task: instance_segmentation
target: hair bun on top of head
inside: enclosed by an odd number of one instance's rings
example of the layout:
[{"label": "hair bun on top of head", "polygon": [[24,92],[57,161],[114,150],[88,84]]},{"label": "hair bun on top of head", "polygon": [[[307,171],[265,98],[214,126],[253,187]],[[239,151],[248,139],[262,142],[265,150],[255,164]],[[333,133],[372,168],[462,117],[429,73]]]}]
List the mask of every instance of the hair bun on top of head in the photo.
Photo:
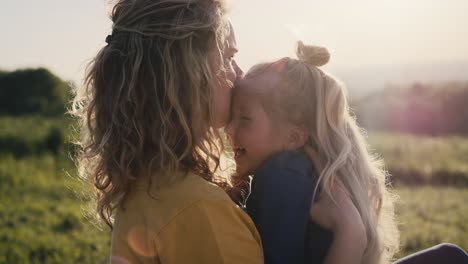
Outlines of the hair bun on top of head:
[{"label": "hair bun on top of head", "polygon": [[307,64],[312,66],[319,67],[324,65],[328,63],[330,58],[330,54],[326,48],[324,47],[309,45],[305,45],[302,41],[298,41],[297,54],[298,59],[303,62]]}]

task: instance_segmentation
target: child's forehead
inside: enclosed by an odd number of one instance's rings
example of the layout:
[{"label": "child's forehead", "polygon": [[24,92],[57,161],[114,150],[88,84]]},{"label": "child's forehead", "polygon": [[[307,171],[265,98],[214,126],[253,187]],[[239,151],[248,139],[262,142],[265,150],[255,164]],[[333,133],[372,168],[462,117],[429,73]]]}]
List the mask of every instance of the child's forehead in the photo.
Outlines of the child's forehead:
[{"label": "child's forehead", "polygon": [[256,76],[246,78],[238,82],[234,90],[233,103],[236,108],[251,108],[257,106],[264,106],[273,104],[275,91],[277,86],[280,81],[280,77],[276,74],[272,73],[263,73]]},{"label": "child's forehead", "polygon": [[278,73],[268,71],[254,76],[248,77],[238,82],[237,87],[240,91],[247,92],[249,91],[253,92],[257,91],[262,92],[272,92],[274,88],[278,85],[281,79]]}]

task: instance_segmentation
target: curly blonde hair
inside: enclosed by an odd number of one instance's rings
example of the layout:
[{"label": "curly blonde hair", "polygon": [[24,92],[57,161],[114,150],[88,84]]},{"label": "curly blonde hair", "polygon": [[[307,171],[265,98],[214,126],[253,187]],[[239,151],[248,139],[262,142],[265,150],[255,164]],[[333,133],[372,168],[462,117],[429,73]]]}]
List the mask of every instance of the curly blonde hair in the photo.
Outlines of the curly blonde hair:
[{"label": "curly blonde hair", "polygon": [[223,74],[223,69],[214,69],[213,60],[222,60],[223,43],[229,29],[229,23],[225,17],[226,10],[224,0],[118,0],[112,11],[113,32],[107,39],[108,45],[102,48],[88,66],[84,86],[76,90],[71,113],[80,120],[81,136],[79,142],[80,151],[77,162],[80,177],[91,180],[95,187],[98,215],[112,229],[112,218],[114,210],[121,205],[138,180],[144,178],[156,184],[175,173],[194,173],[210,181],[214,181],[214,172],[219,164],[219,158],[223,150],[217,130],[211,127],[213,120],[213,91],[219,86],[217,75]]},{"label": "curly blonde hair", "polygon": [[279,75],[281,81],[273,88],[273,92],[264,93],[263,96],[270,96],[263,106],[268,108],[266,112],[272,114],[271,118],[277,121],[290,123],[307,129],[309,138],[308,146],[314,149],[318,156],[317,168],[320,172],[319,181],[320,190],[333,198],[332,187],[334,182],[338,180],[342,182],[346,190],[359,212],[366,231],[367,245],[363,259],[363,264],[388,263],[398,249],[399,235],[394,218],[394,203],[396,196],[392,193],[386,180],[388,175],[383,168],[383,163],[368,151],[366,141],[363,135],[363,131],[359,128],[347,102],[345,86],[336,79],[322,70],[318,68],[329,61],[330,55],[326,48],[314,46],[306,46],[300,41],[296,52],[299,59],[284,58],[276,62],[255,65],[246,75],[244,80],[258,77],[263,74],[274,72]]}]

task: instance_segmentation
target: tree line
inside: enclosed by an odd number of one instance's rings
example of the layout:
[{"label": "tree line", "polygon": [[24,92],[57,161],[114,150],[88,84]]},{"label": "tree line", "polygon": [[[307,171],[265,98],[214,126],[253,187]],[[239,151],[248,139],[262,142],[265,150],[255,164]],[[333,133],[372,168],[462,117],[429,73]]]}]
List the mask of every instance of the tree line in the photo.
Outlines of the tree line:
[{"label": "tree line", "polygon": [[0,71],[0,115],[7,115],[18,116],[36,114],[47,116],[56,116],[63,115],[66,110],[67,101],[69,100],[69,84],[58,77],[45,68],[39,68],[37,69],[22,69],[10,72]]},{"label": "tree line", "polygon": [[[23,69],[13,71],[0,71],[0,153],[9,153],[17,156],[40,155],[45,152],[57,154],[63,149],[70,146],[69,125],[73,123],[65,114],[70,97],[70,84],[64,81],[45,68]],[[416,83],[407,86],[389,85],[383,90],[351,102],[352,109],[356,115],[358,123],[366,129],[370,131],[401,132],[405,133],[437,136],[452,135],[468,135],[468,82],[453,82],[440,83]],[[49,119],[48,125],[39,125]]]},{"label": "tree line", "polygon": [[352,102],[352,107],[361,126],[369,130],[373,130],[389,132],[398,132],[436,136],[455,135],[468,136],[468,82],[454,81],[450,82],[436,83],[415,83],[409,86],[389,85],[382,91],[370,95],[357,101]]}]

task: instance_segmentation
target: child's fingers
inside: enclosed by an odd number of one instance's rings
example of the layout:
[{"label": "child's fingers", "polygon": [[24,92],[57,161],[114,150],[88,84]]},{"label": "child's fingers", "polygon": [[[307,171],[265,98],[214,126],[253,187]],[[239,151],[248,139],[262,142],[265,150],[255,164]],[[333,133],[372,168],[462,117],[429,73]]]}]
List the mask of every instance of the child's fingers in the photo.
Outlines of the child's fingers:
[{"label": "child's fingers", "polygon": [[314,160],[318,157],[318,153],[311,147],[307,145],[305,147],[304,145],[304,150],[307,156],[312,160]]},{"label": "child's fingers", "polygon": [[330,216],[330,209],[326,205],[327,202],[322,199],[317,202],[312,203],[309,213],[310,220],[314,222],[324,228],[330,230],[334,229],[333,228],[332,220]]},{"label": "child's fingers", "polygon": [[319,156],[315,149],[307,145],[303,147],[304,151],[308,157],[313,163],[315,167],[318,170],[319,174],[322,170],[322,166],[320,161]]}]

